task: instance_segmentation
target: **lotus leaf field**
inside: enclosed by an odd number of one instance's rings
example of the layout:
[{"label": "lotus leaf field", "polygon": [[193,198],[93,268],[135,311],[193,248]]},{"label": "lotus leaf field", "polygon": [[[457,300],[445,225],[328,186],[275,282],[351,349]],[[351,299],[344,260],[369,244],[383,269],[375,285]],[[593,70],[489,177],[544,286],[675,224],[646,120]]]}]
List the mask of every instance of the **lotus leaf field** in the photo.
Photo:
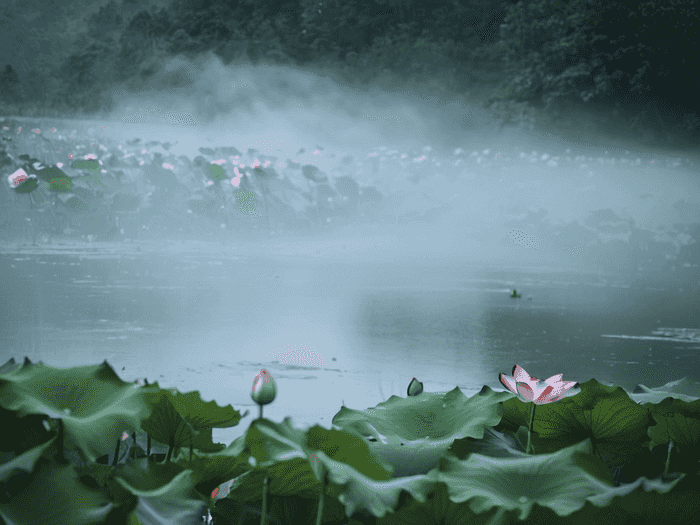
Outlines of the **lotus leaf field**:
[{"label": "lotus leaf field", "polygon": [[[153,383],[122,381],[106,361],[96,366],[57,368],[25,360],[20,364],[11,359],[0,367],[0,484],[0,522],[4,524],[189,524],[213,522],[218,525],[252,523],[301,524],[468,524],[689,523],[700,514],[700,391],[684,379],[654,389],[639,385],[633,393],[593,380],[581,383],[561,381],[561,374],[540,382],[516,365],[511,376],[500,375],[501,383],[514,391],[494,391],[488,385],[469,398],[457,387],[447,392],[427,392],[415,377],[410,381],[405,399],[396,396],[363,411],[340,407],[329,429],[317,425],[301,430],[292,426],[293,413],[279,423],[263,418],[262,407],[284,393],[284,385],[275,383],[272,371],[262,370],[254,380],[251,396],[260,408],[259,417],[250,421],[246,433],[229,444],[213,443],[211,429],[238,426],[249,413],[202,400],[199,392],[182,392]],[[230,386],[248,390],[249,384]]]}]

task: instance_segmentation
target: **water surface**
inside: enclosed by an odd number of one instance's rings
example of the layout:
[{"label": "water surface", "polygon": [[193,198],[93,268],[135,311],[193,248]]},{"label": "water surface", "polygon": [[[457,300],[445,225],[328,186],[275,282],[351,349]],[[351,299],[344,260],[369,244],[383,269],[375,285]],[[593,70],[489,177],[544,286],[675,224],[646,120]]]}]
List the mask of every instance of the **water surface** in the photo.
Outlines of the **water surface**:
[{"label": "water surface", "polygon": [[[593,274],[520,273],[480,268],[408,264],[403,266],[305,258],[293,259],[195,251],[99,253],[80,251],[61,254],[3,254],[0,259],[4,277],[0,310],[0,360],[28,358],[56,366],[94,365],[106,359],[125,380],[144,376],[183,389],[199,389],[221,402],[249,403],[248,386],[220,384],[221,373],[253,375],[263,366],[289,373],[312,389],[315,374],[326,372],[367,380],[378,403],[392,395],[403,395],[411,377],[418,377],[430,392],[459,386],[466,392],[478,391],[485,384],[499,389],[498,374],[518,364],[541,379],[563,372],[564,380],[586,381],[592,378],[631,390],[639,383],[654,387],[684,377],[700,382],[700,334],[696,314],[700,306],[697,284],[654,283]],[[523,296],[514,300],[508,294],[513,287]]]}]

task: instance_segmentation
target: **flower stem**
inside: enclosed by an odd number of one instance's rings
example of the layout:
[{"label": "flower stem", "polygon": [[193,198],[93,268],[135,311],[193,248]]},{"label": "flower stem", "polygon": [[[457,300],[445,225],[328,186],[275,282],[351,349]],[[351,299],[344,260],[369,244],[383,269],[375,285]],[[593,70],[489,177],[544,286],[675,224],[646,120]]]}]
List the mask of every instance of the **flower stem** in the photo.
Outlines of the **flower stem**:
[{"label": "flower stem", "polygon": [[321,463],[321,467],[323,474],[323,478],[318,507],[316,522],[316,525],[321,525],[322,521],[324,502],[328,476],[325,466]]},{"label": "flower stem", "polygon": [[673,440],[669,441],[667,457],[666,463],[665,465],[664,476],[668,476],[669,472],[670,463],[671,451],[673,447]]},{"label": "flower stem", "polygon": [[112,466],[116,466],[118,459],[120,448],[120,444],[121,440],[122,439],[118,438],[115,450]]},{"label": "flower stem", "polygon": [[529,426],[528,435],[528,440],[526,450],[526,454],[530,454],[531,444],[531,436],[533,429],[535,413],[536,404],[533,402],[533,404],[531,418]]},{"label": "flower stem", "polygon": [[267,475],[264,480],[263,490],[262,497],[261,520],[261,525],[266,525],[266,505],[267,501],[268,481]]}]

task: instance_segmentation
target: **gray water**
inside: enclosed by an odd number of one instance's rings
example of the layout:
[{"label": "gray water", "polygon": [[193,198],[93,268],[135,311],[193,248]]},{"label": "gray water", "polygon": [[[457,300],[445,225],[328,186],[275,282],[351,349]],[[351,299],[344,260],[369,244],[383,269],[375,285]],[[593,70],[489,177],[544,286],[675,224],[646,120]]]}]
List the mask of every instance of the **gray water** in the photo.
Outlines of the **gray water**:
[{"label": "gray water", "polygon": [[[416,376],[426,384],[473,391],[486,385],[499,390],[498,373],[509,374],[516,363],[540,379],[562,373],[563,379],[583,382],[592,378],[630,390],[640,383],[653,388],[683,377],[700,382],[699,285],[672,281],[656,283],[592,274],[515,272],[474,266],[394,265],[306,257],[290,258],[234,254],[235,250],[205,253],[201,250],[111,253],[82,249],[64,254],[37,253],[0,255],[2,282],[0,308],[0,363],[12,357],[63,367],[99,364],[106,359],[124,380],[144,377],[184,389],[198,389],[225,404],[231,402],[229,385],[211,383],[215,367],[254,375],[262,366],[277,367],[290,366],[310,378],[323,369],[373,378],[392,377],[392,384],[379,383],[376,402],[404,392],[410,378]],[[511,287],[523,295],[518,300],[508,297]],[[245,400],[246,391],[235,399]]]}]

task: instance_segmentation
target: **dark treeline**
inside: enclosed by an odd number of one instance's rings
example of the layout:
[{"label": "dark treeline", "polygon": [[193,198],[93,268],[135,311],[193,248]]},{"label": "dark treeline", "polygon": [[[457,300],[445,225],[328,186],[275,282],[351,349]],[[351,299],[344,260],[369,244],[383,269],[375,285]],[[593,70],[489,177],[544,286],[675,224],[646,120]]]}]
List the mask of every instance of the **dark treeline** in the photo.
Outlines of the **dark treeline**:
[{"label": "dark treeline", "polygon": [[179,55],[193,60],[212,51],[227,64],[244,62],[333,67],[345,81],[366,83],[385,73],[399,82],[435,78],[455,94],[476,81],[488,87],[487,106],[504,115],[520,115],[525,107],[555,115],[575,106],[625,118],[630,131],[640,136],[651,127],[667,140],[696,140],[700,134],[698,35],[700,27],[696,0],[527,0],[516,2],[504,0],[288,0],[264,2],[257,0],[111,0],[97,9],[95,1],[77,0],[66,10],[47,0],[29,0],[23,3],[10,3],[0,15],[4,64],[0,64],[0,110],[3,114],[72,117],[110,111],[109,90],[122,84],[135,92],[163,66],[165,59]]}]

